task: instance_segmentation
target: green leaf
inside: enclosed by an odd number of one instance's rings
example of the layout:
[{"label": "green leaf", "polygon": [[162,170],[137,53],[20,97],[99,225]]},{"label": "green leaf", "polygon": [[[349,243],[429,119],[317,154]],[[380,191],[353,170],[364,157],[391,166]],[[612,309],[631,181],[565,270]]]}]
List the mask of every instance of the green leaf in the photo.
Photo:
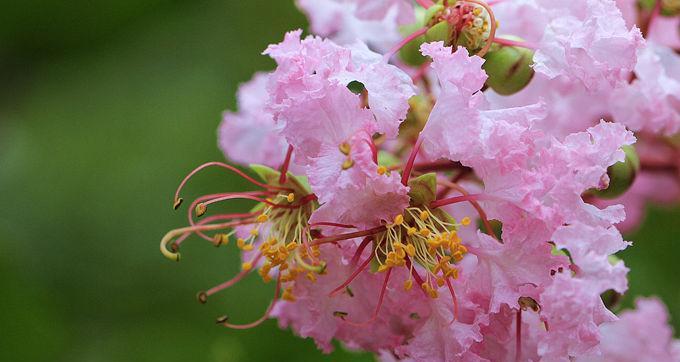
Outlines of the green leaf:
[{"label": "green leaf", "polygon": [[347,84],[347,88],[353,93],[358,95],[362,93],[365,89],[365,85],[362,83],[356,80],[354,80]]},{"label": "green leaf", "polygon": [[410,188],[409,195],[411,199],[410,202],[412,206],[428,205],[436,199],[436,173],[428,173],[412,179],[411,179],[408,184]]}]

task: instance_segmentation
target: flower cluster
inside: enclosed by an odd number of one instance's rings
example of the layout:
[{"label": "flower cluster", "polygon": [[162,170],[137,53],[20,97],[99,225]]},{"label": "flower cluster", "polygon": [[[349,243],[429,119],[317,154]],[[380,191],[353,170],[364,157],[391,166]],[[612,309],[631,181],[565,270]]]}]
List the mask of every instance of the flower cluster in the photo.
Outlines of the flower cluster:
[{"label": "flower cluster", "polygon": [[[272,317],[301,336],[313,338],[319,348],[329,353],[334,338],[351,348],[374,351],[384,360],[443,361],[562,361],[633,360],[680,361],[680,348],[671,335],[663,307],[657,300],[640,300],[637,311],[615,316],[608,296],[625,293],[628,268],[614,254],[630,246],[618,230],[634,227],[647,200],[674,202],[680,197],[680,58],[675,48],[680,40],[663,32],[678,25],[680,7],[673,1],[643,2],[602,0],[443,0],[438,2],[398,0],[298,0],[298,5],[310,18],[314,36],[293,30],[263,52],[278,65],[271,73],[260,73],[238,90],[238,112],[226,112],[219,133],[219,145],[230,160],[254,171],[258,179],[227,163],[211,162],[194,169],[181,183],[174,198],[175,209],[181,206],[180,192],[193,175],[208,167],[221,167],[251,182],[256,190],[225,192],[198,197],[188,208],[189,226],[171,231],[161,240],[161,253],[178,261],[180,244],[193,233],[219,246],[233,242],[242,253],[242,270],[236,277],[197,295],[201,303],[256,270],[265,282],[275,281],[275,296],[262,318],[250,324],[236,324],[222,316],[217,323],[232,328],[251,328]],[[252,208],[244,213],[216,214],[209,205],[240,199],[255,202]]]}]

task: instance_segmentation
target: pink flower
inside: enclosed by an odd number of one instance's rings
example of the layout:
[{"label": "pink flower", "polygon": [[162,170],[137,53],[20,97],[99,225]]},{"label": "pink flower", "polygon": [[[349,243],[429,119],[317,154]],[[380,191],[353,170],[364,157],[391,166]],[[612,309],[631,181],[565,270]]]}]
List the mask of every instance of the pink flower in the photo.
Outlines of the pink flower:
[{"label": "pink flower", "polygon": [[[297,282],[293,291],[296,301],[279,303],[273,313],[282,328],[291,327],[299,336],[313,338],[318,347],[325,352],[330,352],[333,348],[331,342],[334,337],[341,340],[351,348],[358,348],[376,351],[382,349],[392,349],[400,345],[404,340],[428,315],[427,302],[422,294],[415,294],[408,296],[392,293],[386,293],[382,311],[373,323],[360,326],[356,325],[370,320],[375,310],[383,281],[382,275],[363,273],[346,288],[332,295],[328,294],[347,279],[354,268],[343,259],[341,250],[334,246],[323,249],[322,259],[330,261],[327,267],[328,273],[317,276],[314,281],[307,279],[302,279]],[[401,287],[393,283],[387,288],[394,289]]]},{"label": "pink flower", "polygon": [[363,113],[372,113],[375,119],[366,121],[363,116],[360,121],[346,119],[342,122],[369,123],[372,131],[384,133],[389,137],[395,137],[400,123],[404,119],[409,108],[408,100],[414,93],[414,88],[410,78],[401,70],[384,62],[381,56],[368,50],[364,44],[358,43],[346,48],[316,37],[310,37],[300,40],[301,30],[287,33],[283,43],[272,45],[264,52],[276,60],[278,66],[270,81],[269,90],[271,98],[270,106],[276,118],[286,123],[301,122],[296,117],[305,105],[315,105],[308,100],[329,96],[342,98],[337,102],[348,102],[350,97],[354,98],[357,108],[361,108],[361,98],[345,87],[353,81],[361,82],[367,91],[369,109]]},{"label": "pink flower", "polygon": [[541,317],[547,324],[547,332],[539,337],[538,352],[544,359],[552,361],[570,361],[569,356],[579,356],[591,352],[599,346],[599,325],[617,319],[614,315],[606,309],[601,300],[599,291],[593,289],[591,284],[584,280],[561,274],[556,276],[555,281],[541,296]]},{"label": "pink flower", "polygon": [[500,32],[522,37],[531,42],[538,42],[538,48],[534,57],[534,69],[550,78],[563,77],[580,82],[590,90],[611,89],[625,82],[636,61],[636,52],[644,42],[638,28],[628,29],[620,11],[612,0],[588,0],[576,2],[567,0],[526,0],[493,6],[501,25]]},{"label": "pink flower", "polygon": [[399,176],[396,172],[379,174],[377,170],[378,166],[373,159],[373,153],[370,146],[372,141],[368,133],[359,133],[353,137],[349,143],[352,165],[346,168],[342,166],[349,159],[335,147],[324,147],[319,157],[313,159],[308,168],[310,184],[319,197],[319,201],[322,205],[312,216],[311,222],[337,222],[356,226],[360,228],[370,228],[378,225],[383,221],[389,221],[409,205],[408,188],[402,184]]},{"label": "pink flower", "polygon": [[640,299],[636,300],[637,309],[632,311],[626,311],[621,314],[619,320],[606,323],[600,326],[601,341],[600,345],[601,355],[596,354],[577,359],[580,362],[612,361],[631,362],[675,362],[680,361],[680,341],[673,339],[673,333],[668,324],[668,313],[665,307],[659,300],[651,298],[649,299]]},{"label": "pink flower", "polygon": [[261,164],[273,167],[279,167],[283,162],[288,144],[280,133],[281,126],[275,124],[272,115],[264,110],[267,98],[266,86],[269,74],[263,73],[256,73],[252,80],[241,85],[237,95],[239,112],[235,113],[228,111],[224,112],[223,119],[219,129],[219,144],[226,157],[233,161],[244,165],[253,164]]},{"label": "pink flower", "polygon": [[635,131],[642,130],[670,135],[680,130],[680,57],[668,48],[662,47],[650,42],[640,53],[639,60],[635,68],[636,79],[628,86],[614,90],[611,99],[611,109],[615,119]]},{"label": "pink flower", "polygon": [[389,0],[369,1],[347,0],[297,0],[297,4],[306,14],[310,20],[311,30],[314,34],[331,38],[340,44],[349,44],[359,40],[367,43],[379,51],[386,51],[399,41],[401,37],[398,26],[408,24],[415,20],[413,7],[406,0]]}]

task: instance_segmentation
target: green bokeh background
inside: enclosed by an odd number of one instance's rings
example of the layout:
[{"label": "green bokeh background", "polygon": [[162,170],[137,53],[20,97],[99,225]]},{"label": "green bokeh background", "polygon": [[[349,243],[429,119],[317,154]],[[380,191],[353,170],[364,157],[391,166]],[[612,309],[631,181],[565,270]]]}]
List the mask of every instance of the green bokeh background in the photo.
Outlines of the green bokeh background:
[{"label": "green bokeh background", "polygon": [[[272,69],[273,63],[259,53],[270,43],[279,41],[287,30],[306,26],[306,21],[290,1],[182,0],[57,1],[28,0],[5,5],[0,13],[0,249],[0,361],[260,361],[373,360],[370,355],[339,350],[327,357],[316,350],[312,341],[298,339],[289,331],[279,330],[273,320],[254,330],[232,331],[215,326],[214,317],[228,313],[237,322],[256,319],[267,305],[273,289],[252,278],[202,306],[195,301],[195,293],[226,279],[239,270],[235,248],[215,248],[200,240],[189,240],[183,250],[183,263],[171,263],[158,252],[158,240],[168,230],[185,224],[184,214],[172,212],[172,194],[180,178],[196,164],[223,158],[216,146],[216,130],[222,109],[234,107],[237,83],[248,80],[254,71]],[[676,259],[680,254],[680,210],[652,209],[644,228],[630,237],[636,244],[622,255],[632,270],[626,305],[630,305],[631,295],[660,295],[670,308],[676,329],[680,329],[680,297]],[[247,186],[220,171],[207,171],[193,182],[186,196]]]}]

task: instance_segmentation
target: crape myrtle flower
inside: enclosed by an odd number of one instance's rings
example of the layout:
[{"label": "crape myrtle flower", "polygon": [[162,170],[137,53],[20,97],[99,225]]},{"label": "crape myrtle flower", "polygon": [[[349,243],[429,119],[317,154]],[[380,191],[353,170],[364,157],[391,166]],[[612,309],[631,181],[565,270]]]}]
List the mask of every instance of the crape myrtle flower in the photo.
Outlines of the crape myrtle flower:
[{"label": "crape myrtle flower", "polygon": [[376,49],[384,51],[390,48],[400,40],[399,26],[414,22],[414,10],[408,0],[379,0],[371,1],[349,0],[296,0],[296,4],[309,18],[312,32],[318,35],[330,38],[340,44],[349,44],[358,40],[366,42]]},{"label": "crape myrtle flower", "polygon": [[[226,112],[218,139],[227,157],[247,167],[258,176],[221,162],[209,162],[194,169],[180,184],[173,200],[176,209],[182,205],[181,191],[195,174],[210,166],[228,170],[250,182],[255,190],[228,191],[200,196],[188,205],[188,226],[171,231],[161,239],[161,253],[171,260],[179,260],[179,247],[194,233],[218,246],[235,244],[241,255],[241,270],[234,278],[197,294],[202,303],[256,271],[264,282],[275,283],[273,299],[261,318],[249,324],[235,324],[238,315],[218,317],[217,324],[233,329],[253,328],[271,317],[301,337],[312,338],[322,351],[330,352],[336,339],[349,348],[376,352],[384,360],[443,361],[606,360],[617,353],[611,338],[634,333],[642,312],[652,321],[644,329],[666,334],[653,346],[661,360],[677,358],[661,306],[641,303],[639,311],[616,317],[607,296],[626,292],[628,267],[614,255],[629,246],[617,228],[625,219],[624,208],[615,201],[647,198],[645,182],[659,169],[676,170],[673,141],[667,138],[665,154],[658,150],[661,136],[644,132],[672,132],[675,76],[672,55],[662,45],[644,44],[640,30],[625,21],[612,1],[517,0],[515,10],[505,1],[418,1],[417,20],[409,18],[414,6],[408,1],[350,1],[298,2],[313,17],[313,31],[326,31],[335,41],[293,31],[263,52],[277,62],[275,71],[257,75],[239,89],[239,113]],[[357,24],[384,23],[391,29],[414,20],[416,31],[381,48],[382,38]],[[659,118],[648,120],[646,102],[627,102],[627,113],[616,115],[611,95],[619,91],[621,99],[649,97],[660,111]],[[415,45],[421,62],[414,68],[391,60],[395,54]],[[214,205],[232,200],[248,200],[254,205],[239,213],[220,213]],[[644,359],[643,344],[631,345],[627,357]],[[631,148],[637,137],[644,139],[639,158]],[[640,27],[646,35],[653,23]]]}]

